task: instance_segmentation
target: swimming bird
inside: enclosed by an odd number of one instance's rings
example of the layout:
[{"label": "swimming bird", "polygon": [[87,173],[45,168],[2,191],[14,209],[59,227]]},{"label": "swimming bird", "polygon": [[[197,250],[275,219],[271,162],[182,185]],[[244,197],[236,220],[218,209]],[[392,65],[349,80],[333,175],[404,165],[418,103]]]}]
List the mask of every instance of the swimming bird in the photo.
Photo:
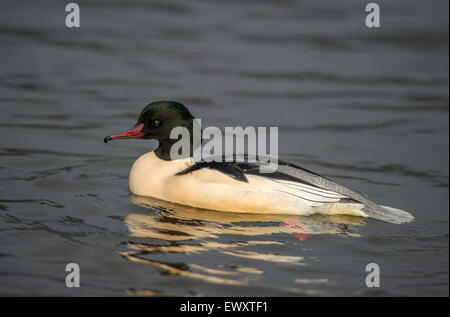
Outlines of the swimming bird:
[{"label": "swimming bird", "polygon": [[[126,132],[105,137],[104,142],[122,139],[155,139],[160,143],[156,149],[141,156],[134,162],[129,175],[129,190],[136,195],[155,198],[183,205],[212,210],[245,213],[302,215],[323,214],[333,215],[339,214],[368,217],[398,224],[413,221],[414,217],[411,213],[391,207],[379,205],[367,198],[367,196],[302,167],[283,161],[278,161],[278,169],[272,173],[261,173],[260,167],[263,161],[216,161],[210,162],[202,161],[196,162],[191,155],[171,160],[170,149],[178,139],[170,139],[170,133],[174,127],[185,127],[193,136],[194,117],[183,104],[173,101],[158,101],[149,104],[142,110],[134,127]],[[191,154],[194,149],[191,138]]]}]

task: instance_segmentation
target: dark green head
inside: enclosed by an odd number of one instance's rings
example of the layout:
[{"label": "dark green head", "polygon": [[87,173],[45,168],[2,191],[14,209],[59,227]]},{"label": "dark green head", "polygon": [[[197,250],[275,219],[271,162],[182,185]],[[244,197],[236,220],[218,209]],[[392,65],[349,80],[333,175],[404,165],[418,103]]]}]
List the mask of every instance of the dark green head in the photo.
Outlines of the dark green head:
[{"label": "dark green head", "polygon": [[158,140],[160,144],[157,150],[160,153],[170,150],[170,146],[178,140],[176,139],[170,139],[170,134],[173,128],[178,127],[186,127],[192,136],[193,120],[194,118],[185,106],[179,102],[171,101],[156,101],[158,102],[153,102],[146,106],[141,112],[136,123],[133,128],[125,132],[105,137],[104,142],[107,143],[108,141],[122,139],[154,139]]}]

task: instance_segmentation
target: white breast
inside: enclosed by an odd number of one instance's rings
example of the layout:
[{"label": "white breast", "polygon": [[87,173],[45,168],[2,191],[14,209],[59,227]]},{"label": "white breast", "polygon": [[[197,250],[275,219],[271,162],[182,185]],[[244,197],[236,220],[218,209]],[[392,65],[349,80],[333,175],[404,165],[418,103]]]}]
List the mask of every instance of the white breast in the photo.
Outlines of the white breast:
[{"label": "white breast", "polygon": [[138,195],[153,197],[165,200],[167,188],[173,175],[185,169],[193,164],[192,158],[183,159],[171,161],[166,161],[158,158],[153,151],[139,157],[134,163],[131,169],[129,177],[129,187],[131,192]]}]

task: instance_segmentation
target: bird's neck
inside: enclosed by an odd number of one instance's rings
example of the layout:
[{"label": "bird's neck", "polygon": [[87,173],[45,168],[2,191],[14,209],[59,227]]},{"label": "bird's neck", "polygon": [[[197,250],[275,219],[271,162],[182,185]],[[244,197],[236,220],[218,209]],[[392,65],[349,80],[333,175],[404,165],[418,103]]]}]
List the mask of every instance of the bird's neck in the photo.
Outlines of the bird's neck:
[{"label": "bird's neck", "polygon": [[[171,152],[172,146],[178,141],[176,140],[172,140],[168,141],[164,140],[159,140],[159,144],[157,148],[154,152],[157,157],[163,160],[170,161],[176,159],[182,159],[190,157],[193,157],[194,149],[194,142],[190,141],[189,146],[189,150],[186,155],[181,155],[181,152],[179,152],[179,155],[175,158],[172,157]],[[196,145],[199,146],[200,144]]]},{"label": "bird's neck", "polygon": [[[201,146],[202,140],[203,132],[197,121],[193,119],[192,124],[188,124],[184,125],[189,133],[188,135],[179,135],[178,139],[162,138],[157,140],[160,142],[158,147],[155,151],[156,156],[161,159],[170,161],[176,159],[184,158],[193,157],[194,153],[194,150]],[[171,150],[173,145],[179,141],[184,142],[184,141],[189,142],[189,151],[186,149],[184,149],[187,154],[181,156],[181,149],[183,146],[187,147],[187,144],[180,147],[177,143],[177,149],[174,150],[180,150],[178,155],[175,159],[171,155]],[[183,137],[189,140],[182,139]]]},{"label": "bird's neck", "polygon": [[161,141],[160,139],[159,144],[159,145],[155,151],[154,151],[156,156],[161,159],[164,160],[168,161],[172,160],[171,157],[170,153],[173,143],[172,143],[165,141]]}]

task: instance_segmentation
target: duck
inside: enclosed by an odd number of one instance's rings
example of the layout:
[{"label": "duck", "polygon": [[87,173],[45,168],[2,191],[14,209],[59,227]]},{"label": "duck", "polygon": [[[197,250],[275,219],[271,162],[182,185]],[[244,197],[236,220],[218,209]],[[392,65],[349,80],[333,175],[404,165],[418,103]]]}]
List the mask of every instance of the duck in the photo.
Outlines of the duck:
[{"label": "duck", "polygon": [[129,190],[134,195],[154,198],[176,204],[216,211],[255,214],[270,214],[308,216],[317,214],[328,215],[346,215],[377,219],[391,223],[400,224],[413,221],[415,217],[409,212],[392,207],[380,205],[370,200],[368,196],[309,170],[289,162],[279,161],[277,170],[271,173],[261,172],[262,160],[251,161],[233,160],[213,161],[193,160],[194,143],[191,138],[191,152],[183,157],[171,158],[171,147],[179,140],[170,138],[172,129],[179,127],[186,128],[192,134],[196,119],[181,102],[163,100],[150,103],[141,111],[136,122],[132,128],[122,133],[110,135],[104,138],[105,143],[115,140],[128,139],[158,140],[158,145],[156,149],[140,156],[132,165],[129,176]]}]

